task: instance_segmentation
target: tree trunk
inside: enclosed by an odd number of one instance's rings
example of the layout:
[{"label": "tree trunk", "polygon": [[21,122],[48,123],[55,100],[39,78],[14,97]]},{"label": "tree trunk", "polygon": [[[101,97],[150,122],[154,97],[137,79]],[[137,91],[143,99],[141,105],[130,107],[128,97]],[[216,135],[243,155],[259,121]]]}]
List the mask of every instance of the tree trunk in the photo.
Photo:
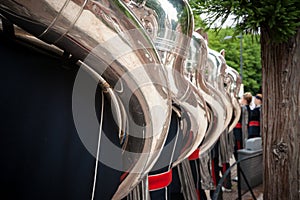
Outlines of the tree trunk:
[{"label": "tree trunk", "polygon": [[282,200],[287,199],[292,200],[296,200],[300,199],[300,91],[300,28],[296,35],[287,42],[276,44],[270,42],[270,32],[265,28],[261,28],[261,35],[263,82],[263,105],[262,109],[263,123],[262,131],[263,137],[264,169],[264,199],[269,200],[279,199]]}]

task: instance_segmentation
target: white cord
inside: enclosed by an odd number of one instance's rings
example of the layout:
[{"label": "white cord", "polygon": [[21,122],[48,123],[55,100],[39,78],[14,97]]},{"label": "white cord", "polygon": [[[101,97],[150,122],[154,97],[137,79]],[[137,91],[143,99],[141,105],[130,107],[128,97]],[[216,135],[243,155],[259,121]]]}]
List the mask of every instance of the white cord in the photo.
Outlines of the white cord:
[{"label": "white cord", "polygon": [[101,93],[101,100],[102,100],[100,117],[99,134],[97,149],[96,160],[95,167],[94,178],[92,194],[91,200],[95,200],[94,199],[96,184],[97,175],[98,167],[98,161],[100,150],[100,145],[102,130],[103,119],[104,105],[104,95],[102,91]]}]

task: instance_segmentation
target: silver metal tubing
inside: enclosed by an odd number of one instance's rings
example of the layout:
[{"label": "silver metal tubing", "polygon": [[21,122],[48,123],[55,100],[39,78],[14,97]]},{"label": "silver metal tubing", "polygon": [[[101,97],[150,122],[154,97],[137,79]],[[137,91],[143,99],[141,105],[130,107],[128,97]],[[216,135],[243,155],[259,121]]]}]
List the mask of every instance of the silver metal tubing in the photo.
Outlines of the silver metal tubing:
[{"label": "silver metal tubing", "polygon": [[168,0],[164,1],[152,0],[135,0],[128,4],[128,6],[135,14],[153,40],[158,51],[163,64],[167,72],[167,74],[170,84],[170,88],[173,100],[179,104],[182,114],[182,128],[181,126],[182,142],[178,146],[182,145],[181,154],[173,164],[175,166],[188,157],[200,144],[204,137],[208,124],[208,115],[205,102],[201,94],[196,88],[184,75],[184,63],[189,49],[188,49],[194,27],[192,12],[186,0],[178,0],[174,1]]},{"label": "silver metal tubing", "polygon": [[208,82],[215,88],[218,95],[222,101],[224,107],[226,111],[226,116],[224,126],[224,131],[226,127],[227,128],[231,120],[233,109],[231,102],[231,100],[227,94],[225,89],[224,86],[224,81],[226,65],[225,61],[220,53],[208,48],[208,64],[206,68],[207,74],[205,74],[207,82]]},{"label": "silver metal tubing", "polygon": [[241,112],[241,107],[238,101],[238,96],[240,89],[241,82],[241,78],[236,70],[227,65],[226,71],[227,75],[226,81],[227,79],[226,87],[227,93],[229,93],[231,98],[231,102],[233,106],[234,112],[233,118],[232,122],[229,127],[229,132],[232,131],[238,122],[240,118]]},{"label": "silver metal tubing", "polygon": [[224,130],[224,126],[226,114],[222,101],[218,95],[216,89],[209,83],[205,81],[205,76],[216,76],[216,74],[206,74],[205,69],[207,65],[207,45],[204,39],[201,35],[196,32],[193,32],[193,37],[190,46],[189,55],[185,66],[186,72],[191,81],[195,84],[209,106],[210,115],[209,122],[209,126],[205,135],[205,137],[201,144],[200,149],[200,154],[202,154],[206,151],[209,150],[212,145],[216,142],[220,135]]},{"label": "silver metal tubing", "polygon": [[[170,121],[171,111],[171,100],[167,78],[161,64],[160,58],[151,40],[143,29],[140,23],[122,1],[116,0],[42,0],[38,1],[20,0],[0,0],[0,13],[7,19],[43,41],[56,46],[72,54],[72,56],[85,63],[105,79],[118,97],[125,110],[128,121],[128,128],[123,149],[123,159],[127,162],[125,170],[129,172],[127,176],[121,183],[113,199],[121,199],[142,180],[158,158],[164,144]],[[139,145],[131,141],[138,141]]]}]

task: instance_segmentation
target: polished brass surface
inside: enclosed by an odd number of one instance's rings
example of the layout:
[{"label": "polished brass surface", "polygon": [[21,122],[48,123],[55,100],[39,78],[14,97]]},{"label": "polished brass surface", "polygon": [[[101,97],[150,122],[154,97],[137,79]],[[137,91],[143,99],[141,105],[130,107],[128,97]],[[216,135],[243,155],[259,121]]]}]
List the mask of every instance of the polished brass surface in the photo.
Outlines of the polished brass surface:
[{"label": "polished brass surface", "polygon": [[224,79],[226,75],[225,68],[226,70],[226,65],[225,61],[220,53],[213,50],[209,48],[208,51],[208,64],[206,68],[205,69],[205,73],[204,75],[208,83],[210,83],[216,90],[216,95],[219,96],[219,97],[223,104],[223,108],[225,108],[226,112],[226,114],[224,126],[224,131],[226,127],[227,128],[230,123],[232,117],[233,109],[231,102],[231,99],[227,93],[224,87]]},{"label": "polished brass surface", "polygon": [[226,71],[226,75],[227,73],[225,84],[226,82],[226,87],[227,93],[229,93],[231,98],[231,102],[233,106],[233,110],[234,114],[233,117],[232,122],[229,126],[229,132],[232,131],[238,122],[240,118],[241,112],[241,106],[238,101],[238,95],[240,90],[241,80],[239,73],[234,69],[232,68],[227,65]]},{"label": "polished brass surface", "polygon": [[[129,191],[137,185],[152,167],[161,151],[164,144],[170,121],[171,109],[171,100],[168,88],[168,82],[155,47],[139,22],[125,5],[123,1],[114,0],[110,1],[102,0],[42,0],[38,1],[28,0],[0,0],[0,12],[6,19],[22,28],[32,35],[69,53],[103,77],[118,98],[121,105],[125,110],[127,122],[127,136],[124,143],[124,158],[127,164],[125,170],[129,172],[113,198],[120,199],[127,195]],[[139,141],[138,145],[131,141]]]},{"label": "polished brass surface", "polygon": [[182,141],[177,145],[182,147],[180,157],[172,164],[175,166],[188,157],[200,144],[204,137],[208,124],[208,115],[205,102],[202,96],[195,86],[184,76],[184,70],[185,60],[188,54],[189,46],[193,31],[193,19],[192,12],[186,0],[168,0],[164,1],[150,0],[134,0],[133,3],[129,3],[128,6],[136,15],[153,40],[162,61],[167,72],[171,92],[173,101],[179,104],[181,110],[182,122],[181,132],[182,136]]},{"label": "polished brass surface", "polygon": [[205,81],[204,76],[207,63],[207,59],[208,49],[206,42],[202,36],[196,32],[194,32],[192,41],[190,45],[190,52],[186,64],[186,72],[191,81],[196,85],[199,91],[202,95],[208,105],[210,113],[209,124],[205,137],[201,144],[200,149],[200,155],[204,153],[212,147],[218,139],[224,130],[224,126],[226,114],[222,101],[218,95],[216,90],[210,83]]}]

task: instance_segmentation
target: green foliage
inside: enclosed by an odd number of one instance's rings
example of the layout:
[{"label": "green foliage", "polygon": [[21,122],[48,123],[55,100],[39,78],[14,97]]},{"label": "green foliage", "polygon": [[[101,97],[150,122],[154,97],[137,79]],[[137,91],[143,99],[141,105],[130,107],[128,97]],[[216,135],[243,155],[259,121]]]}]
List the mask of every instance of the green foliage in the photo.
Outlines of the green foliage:
[{"label": "green foliage", "polygon": [[234,21],[237,23],[236,28],[235,35],[237,35],[241,32],[252,33],[258,32],[260,28],[264,28],[268,32],[272,42],[284,42],[296,34],[296,32],[300,27],[300,0],[280,0],[276,1],[272,0],[232,0],[190,0],[190,4],[195,15],[198,15],[203,13],[207,14],[207,18],[204,21],[211,27],[216,20],[221,20],[223,24],[231,13],[234,17]]},{"label": "green foliage", "polygon": [[[243,66],[242,64],[243,72],[243,77],[244,91],[249,91],[253,94],[257,93],[261,85],[262,74],[261,71],[261,65],[259,36],[255,35],[242,35]],[[218,35],[215,30],[212,29],[208,31],[209,44],[208,44],[211,49],[218,51],[225,49],[225,55],[226,63],[231,67],[235,69],[240,73],[240,37],[234,37],[233,35],[235,29],[229,28],[219,30]],[[228,36],[233,36],[230,39]],[[224,38],[227,36],[229,39]]]},{"label": "green foliage", "polygon": [[194,26],[197,28],[201,28],[199,27],[203,28],[208,26],[207,25],[200,17],[200,15],[194,15],[194,24],[195,22]]}]

